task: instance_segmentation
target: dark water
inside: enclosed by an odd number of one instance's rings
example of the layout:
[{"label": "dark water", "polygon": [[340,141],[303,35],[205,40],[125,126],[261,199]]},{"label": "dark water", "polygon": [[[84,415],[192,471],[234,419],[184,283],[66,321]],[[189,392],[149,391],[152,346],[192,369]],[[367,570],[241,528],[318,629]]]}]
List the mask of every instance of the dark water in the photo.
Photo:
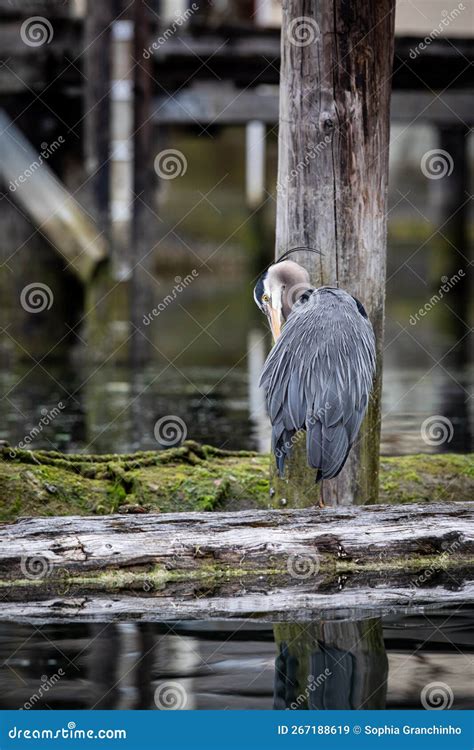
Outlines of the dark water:
[{"label": "dark water", "polygon": [[472,687],[474,672],[473,608],[461,607],[417,614],[389,615],[380,620],[308,622],[261,625],[249,621],[103,624],[36,627],[9,623],[0,624],[0,708],[119,709],[185,708],[190,709],[319,709],[472,707]]},{"label": "dark water", "polygon": [[[153,428],[158,417],[173,414],[184,420],[189,437],[227,448],[268,448],[266,419],[254,390],[259,371],[270,344],[263,320],[252,299],[253,283],[272,257],[276,205],[269,192],[261,215],[255,217],[246,204],[244,191],[245,137],[244,128],[222,128],[209,139],[176,130],[172,144],[186,152],[190,167],[180,180],[169,181],[159,196],[160,231],[144,279],[150,288],[137,301],[139,321],[172,292],[176,280],[195,270],[198,276],[148,325],[140,325],[140,338],[148,347],[147,365],[131,364],[122,345],[128,334],[130,313],[121,297],[95,315],[108,318],[105,330],[95,331],[94,316],[80,306],[81,291],[65,286],[63,265],[38,233],[7,201],[3,201],[4,217],[0,237],[0,260],[7,261],[0,276],[2,327],[0,338],[0,437],[17,445],[37,427],[44,412],[49,412],[62,400],[66,407],[32,439],[32,447],[108,452],[157,447]],[[472,377],[468,334],[473,313],[467,284],[457,283],[433,305],[429,299],[438,292],[443,279],[460,270],[467,273],[471,241],[466,235],[464,248],[448,238],[432,182],[424,177],[419,166],[423,153],[436,145],[436,130],[415,126],[405,133],[405,128],[393,129],[389,196],[382,444],[383,453],[447,450],[471,451],[474,400],[469,396]],[[39,314],[26,313],[19,302],[22,286],[37,281],[49,283],[55,300],[51,308]],[[448,441],[435,445],[422,439],[421,426],[426,419],[439,416],[449,420]],[[268,186],[276,184],[276,136],[268,137]],[[437,225],[443,225],[443,236],[437,234]],[[74,302],[80,311],[74,319]],[[92,326],[87,338],[85,324]],[[428,302],[429,310],[418,313]]]},{"label": "dark water", "polygon": [[[58,359],[39,361],[29,358],[6,360],[0,371],[0,437],[15,445],[22,443],[30,447],[102,453],[159,448],[154,432],[156,420],[171,414],[183,420],[188,438],[227,448],[269,450],[269,426],[257,386],[258,376],[271,343],[264,322],[253,308],[251,279],[243,277],[227,292],[231,309],[223,307],[220,283],[196,280],[193,295],[186,289],[179,301],[145,330],[151,341],[149,363],[136,368],[120,359],[112,358],[90,362],[81,357],[80,346]],[[469,450],[472,418],[472,402],[469,398],[469,365],[449,357],[449,351],[456,339],[449,333],[440,333],[438,320],[423,320],[415,330],[409,326],[409,310],[417,308],[414,301],[402,314],[395,309],[388,308],[385,347],[382,438],[382,452],[386,454]],[[427,440],[421,426],[428,419],[440,420],[450,420],[444,440]],[[197,301],[202,293],[206,296],[205,311]],[[56,408],[54,418],[47,417]],[[442,358],[439,349],[448,353]]]}]

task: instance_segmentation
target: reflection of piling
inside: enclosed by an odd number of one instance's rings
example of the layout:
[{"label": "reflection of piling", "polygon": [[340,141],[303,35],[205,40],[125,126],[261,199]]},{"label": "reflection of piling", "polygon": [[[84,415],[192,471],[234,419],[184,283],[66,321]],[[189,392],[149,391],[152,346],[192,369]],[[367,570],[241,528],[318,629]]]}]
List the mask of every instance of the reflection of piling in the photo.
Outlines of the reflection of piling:
[{"label": "reflection of piling", "polygon": [[369,619],[361,621],[344,621],[305,623],[285,623],[274,626],[275,642],[279,651],[276,661],[274,705],[275,709],[309,709],[328,710],[383,709],[385,705],[388,668],[383,636],[381,619]]},{"label": "reflection of piling", "polygon": [[111,709],[115,707],[119,696],[117,666],[119,662],[117,658],[120,652],[120,635],[116,625],[112,624],[104,625],[100,623],[91,625],[90,630],[91,640],[89,649],[87,653],[88,675],[91,688],[89,709]]}]

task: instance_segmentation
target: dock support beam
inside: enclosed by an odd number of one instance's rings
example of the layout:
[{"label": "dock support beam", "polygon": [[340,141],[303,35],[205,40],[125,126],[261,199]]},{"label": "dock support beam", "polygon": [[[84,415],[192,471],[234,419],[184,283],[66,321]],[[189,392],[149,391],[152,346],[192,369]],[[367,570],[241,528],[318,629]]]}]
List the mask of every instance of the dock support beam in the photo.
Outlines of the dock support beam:
[{"label": "dock support beam", "polygon": [[[374,326],[377,340],[377,374],[367,417],[346,466],[340,475],[325,486],[325,501],[335,505],[377,501],[386,241],[386,215],[389,133],[389,110],[394,39],[394,0],[364,0],[356,6],[340,0],[330,3],[311,3],[306,0],[286,0],[283,4],[280,93],[279,160],[277,192],[276,258],[291,247],[304,245],[318,249],[322,256],[302,252],[298,259],[309,270],[314,285],[338,285],[362,301]],[[302,504],[303,497],[315,496],[314,471],[307,470],[303,444],[297,443],[285,481],[274,481],[275,490],[289,506]]]},{"label": "dock support beam", "polygon": [[110,155],[109,151],[111,122],[110,113],[111,55],[111,27],[114,16],[113,2],[99,2],[88,0],[84,26],[86,52],[84,56],[85,75],[84,96],[84,147],[86,171],[91,184],[91,198],[100,228],[104,231],[107,238],[109,230],[110,178]]}]

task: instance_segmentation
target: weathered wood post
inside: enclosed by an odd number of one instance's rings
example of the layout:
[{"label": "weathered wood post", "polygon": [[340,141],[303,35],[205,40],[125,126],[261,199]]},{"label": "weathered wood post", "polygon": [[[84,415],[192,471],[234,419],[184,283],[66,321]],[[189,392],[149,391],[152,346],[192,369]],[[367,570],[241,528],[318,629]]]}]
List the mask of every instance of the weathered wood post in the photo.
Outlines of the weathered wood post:
[{"label": "weathered wood post", "polygon": [[[326,483],[325,500],[335,504],[375,502],[377,498],[381,384],[381,362],[383,335],[386,238],[386,207],[389,135],[389,111],[394,35],[394,0],[364,0],[354,5],[341,0],[314,3],[307,0],[283,0],[280,94],[279,155],[276,242],[276,258],[291,247],[304,245],[318,249],[322,256],[302,252],[297,260],[308,268],[314,285],[338,285],[362,301],[374,326],[377,339],[378,365],[374,389],[367,417],[345,468],[338,478]],[[302,442],[296,445],[285,481],[274,481],[276,503],[284,497],[289,505],[306,505],[315,503],[314,473],[307,470]]]},{"label": "weathered wood post", "polygon": [[111,133],[110,128],[111,35],[111,29],[115,14],[112,0],[100,3],[88,0],[84,26],[84,41],[86,53],[84,57],[85,82],[84,87],[84,143],[86,171],[91,183],[91,202],[95,211],[99,225],[108,238],[110,214],[110,165],[109,154]]},{"label": "weathered wood post", "polygon": [[[131,325],[130,360],[133,369],[148,358],[150,351],[149,341],[139,333],[143,317],[152,307],[149,270],[151,250],[154,244],[154,234],[157,230],[157,221],[154,209],[154,186],[156,175],[153,169],[152,132],[153,126],[151,117],[153,81],[152,72],[152,58],[143,54],[152,40],[151,14],[146,4],[139,0],[135,0],[133,7],[134,30],[133,49],[134,76],[133,109],[133,194],[131,230],[131,241],[129,251],[130,277],[130,317]],[[138,424],[138,431],[142,430],[142,425]],[[139,424],[142,418],[138,415]]]}]

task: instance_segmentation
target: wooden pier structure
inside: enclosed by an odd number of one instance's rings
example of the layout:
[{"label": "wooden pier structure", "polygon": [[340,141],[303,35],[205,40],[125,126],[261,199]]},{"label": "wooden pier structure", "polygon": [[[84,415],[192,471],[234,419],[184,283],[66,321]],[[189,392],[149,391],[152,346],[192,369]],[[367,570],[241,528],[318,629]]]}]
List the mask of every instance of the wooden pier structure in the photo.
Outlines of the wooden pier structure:
[{"label": "wooden pier structure", "polygon": [[[160,14],[160,2],[90,2],[32,0],[26,3],[1,1],[0,10],[4,40],[0,79],[0,106],[38,152],[42,143],[62,134],[66,146],[51,158],[51,167],[67,189],[76,187],[74,196],[93,215],[102,239],[84,252],[91,264],[115,253],[120,276],[131,277],[138,238],[150,235],[151,214],[143,210],[144,196],[149,197],[159,180],[152,168],[156,144],[172,126],[186,126],[199,132],[257,121],[272,129],[278,125],[281,56],[280,29],[258,26],[259,14],[232,23],[221,21],[210,23],[206,10],[190,11],[179,25]],[[419,37],[396,37],[391,79],[392,93],[391,119],[396,123],[431,122],[444,131],[472,125],[474,115],[466,94],[474,91],[474,43],[472,38],[436,38],[418,55]],[[44,43],[24,40],[32,15],[47,19],[38,33],[46,35]],[[39,221],[33,206],[24,210],[37,226]],[[2,120],[0,139],[8,139],[9,126]],[[63,227],[64,246],[70,244],[69,228]],[[9,175],[3,170],[4,181],[9,182]]]}]

